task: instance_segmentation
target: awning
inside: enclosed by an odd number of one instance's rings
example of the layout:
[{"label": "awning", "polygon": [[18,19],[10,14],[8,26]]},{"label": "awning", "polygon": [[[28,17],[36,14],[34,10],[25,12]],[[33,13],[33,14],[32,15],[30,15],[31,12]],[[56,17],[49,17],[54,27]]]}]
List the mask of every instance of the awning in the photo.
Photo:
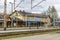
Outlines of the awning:
[{"label": "awning", "polygon": [[60,25],[60,22],[53,22],[52,24]]},{"label": "awning", "polygon": [[32,23],[41,22],[43,21],[23,21],[26,22],[31,22]]}]

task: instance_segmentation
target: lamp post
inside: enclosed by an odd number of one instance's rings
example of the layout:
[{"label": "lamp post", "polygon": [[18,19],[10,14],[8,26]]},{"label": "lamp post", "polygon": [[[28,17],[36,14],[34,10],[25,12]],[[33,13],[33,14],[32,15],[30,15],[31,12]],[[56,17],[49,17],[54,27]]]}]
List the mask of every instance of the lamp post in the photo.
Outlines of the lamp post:
[{"label": "lamp post", "polygon": [[[11,13],[13,13],[13,3],[12,2],[8,2],[11,4]],[[13,27],[13,18],[11,16],[11,27]]]},{"label": "lamp post", "polygon": [[6,22],[6,0],[4,0],[4,30],[6,30],[6,25],[7,27]]}]

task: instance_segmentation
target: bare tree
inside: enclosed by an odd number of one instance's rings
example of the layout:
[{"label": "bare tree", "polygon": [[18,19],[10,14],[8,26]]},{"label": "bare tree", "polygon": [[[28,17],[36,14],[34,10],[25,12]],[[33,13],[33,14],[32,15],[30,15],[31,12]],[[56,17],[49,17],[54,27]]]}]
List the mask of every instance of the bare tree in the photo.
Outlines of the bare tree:
[{"label": "bare tree", "polygon": [[55,26],[55,22],[57,18],[57,12],[54,6],[51,7],[50,5],[47,12],[49,15],[49,16],[51,23],[53,23]]}]

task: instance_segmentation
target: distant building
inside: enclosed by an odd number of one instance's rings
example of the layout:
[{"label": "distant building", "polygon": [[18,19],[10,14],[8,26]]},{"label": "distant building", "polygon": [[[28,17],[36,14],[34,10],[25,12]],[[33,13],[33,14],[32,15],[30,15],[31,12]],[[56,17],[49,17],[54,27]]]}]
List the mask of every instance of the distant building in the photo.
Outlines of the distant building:
[{"label": "distant building", "polygon": [[[11,14],[6,16],[6,23],[7,21],[6,25],[7,23],[7,27],[15,27],[13,26],[20,27],[28,27],[26,26],[30,27],[43,26],[45,27],[45,24],[47,24],[47,26],[50,26],[50,18],[46,15],[39,14],[35,13],[31,13],[23,11],[15,11]],[[0,27],[3,27],[4,21],[4,15],[0,14]]]},{"label": "distant building", "polygon": [[54,23],[53,21],[53,25],[55,22],[55,26],[60,26],[60,19],[58,18]]}]

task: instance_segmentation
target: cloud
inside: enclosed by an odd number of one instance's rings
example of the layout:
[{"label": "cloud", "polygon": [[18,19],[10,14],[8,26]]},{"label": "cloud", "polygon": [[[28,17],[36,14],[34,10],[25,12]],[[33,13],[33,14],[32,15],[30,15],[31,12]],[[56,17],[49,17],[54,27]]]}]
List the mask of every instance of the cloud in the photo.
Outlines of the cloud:
[{"label": "cloud", "polygon": [[58,12],[58,16],[60,19],[60,12]]},{"label": "cloud", "polygon": [[58,4],[54,4],[55,7],[58,12],[60,12],[60,5]]},{"label": "cloud", "polygon": [[[31,1],[32,0],[23,0],[25,1],[21,3],[18,8],[15,9],[18,10],[24,10],[30,12],[41,12],[46,11],[49,6],[50,5],[54,5],[59,15],[60,15],[60,0],[47,0],[34,8],[34,9],[31,10],[31,3],[30,5]],[[12,2],[13,4],[14,0],[7,0],[7,13],[10,13],[11,11],[11,6],[9,2]],[[3,12],[4,8],[3,10],[4,6],[4,0],[0,0],[0,12]],[[34,0],[33,2],[33,6],[37,4],[37,3],[41,1],[42,0]],[[20,1],[22,0],[16,0],[16,6]],[[41,8],[41,6],[42,6],[42,7]]]}]

